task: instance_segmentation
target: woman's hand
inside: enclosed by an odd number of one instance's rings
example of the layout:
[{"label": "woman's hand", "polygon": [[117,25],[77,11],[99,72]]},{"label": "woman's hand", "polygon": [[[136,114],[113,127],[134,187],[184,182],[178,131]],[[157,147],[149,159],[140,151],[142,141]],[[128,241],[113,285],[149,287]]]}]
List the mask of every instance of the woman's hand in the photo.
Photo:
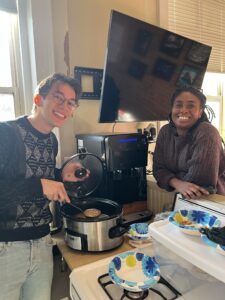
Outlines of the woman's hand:
[{"label": "woman's hand", "polygon": [[63,183],[51,180],[45,179],[41,179],[41,182],[44,196],[50,200],[53,201],[65,202],[70,203],[70,200],[68,196]]},{"label": "woman's hand", "polygon": [[197,185],[190,182],[180,180],[176,178],[172,178],[169,182],[170,186],[174,187],[177,191],[181,193],[186,199],[196,199],[201,197],[204,195],[209,195],[209,192],[205,189],[202,187]]},{"label": "woman's hand", "polygon": [[63,168],[62,175],[63,181],[72,182],[84,181],[85,180],[89,177],[90,173],[90,171],[82,166],[80,163],[76,162],[71,162],[73,163],[69,163]]}]

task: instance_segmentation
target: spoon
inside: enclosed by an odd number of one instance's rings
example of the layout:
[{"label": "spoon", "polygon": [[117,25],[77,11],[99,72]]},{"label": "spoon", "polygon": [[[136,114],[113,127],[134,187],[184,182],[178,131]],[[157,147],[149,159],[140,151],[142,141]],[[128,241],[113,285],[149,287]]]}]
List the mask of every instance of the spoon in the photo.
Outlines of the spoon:
[{"label": "spoon", "polygon": [[92,218],[97,217],[101,215],[101,210],[94,208],[89,208],[84,210],[77,206],[71,203],[70,204],[71,206],[79,210],[85,217],[89,217]]}]

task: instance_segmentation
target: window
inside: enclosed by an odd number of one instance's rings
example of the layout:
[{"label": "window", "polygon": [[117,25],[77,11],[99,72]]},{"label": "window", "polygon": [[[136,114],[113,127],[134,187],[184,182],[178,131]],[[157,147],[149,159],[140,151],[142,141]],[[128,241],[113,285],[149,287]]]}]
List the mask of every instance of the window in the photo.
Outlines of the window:
[{"label": "window", "polygon": [[[208,45],[212,47],[208,68],[208,71],[213,72],[225,72],[225,42],[224,44],[225,36],[225,0],[188,0],[190,1],[182,0],[161,0],[159,2],[167,3],[167,14],[165,26],[172,31]],[[162,27],[161,20],[160,19],[160,24]],[[162,3],[161,4],[160,11],[162,7]]]},{"label": "window", "polygon": [[18,75],[19,57],[18,34],[18,25],[17,14],[14,14],[3,11],[0,10],[0,35],[1,39],[0,56],[0,121],[10,120],[15,118],[15,116],[21,113],[18,89]]},{"label": "window", "polygon": [[221,135],[225,138],[225,56],[225,0],[219,0],[158,0],[159,6],[159,16],[160,26],[168,29],[174,32],[188,37],[208,45],[212,46],[212,50],[206,74],[202,86],[204,94],[207,96],[207,104],[212,108],[215,113],[215,117],[212,121],[212,123],[219,131]]},{"label": "window", "polygon": [[225,127],[223,115],[224,115],[224,102],[225,80],[225,74],[217,73],[213,73],[207,72],[205,75],[202,87],[204,93],[207,97],[207,103],[213,110],[215,114],[215,118],[212,120],[212,124],[219,130],[221,135],[225,137],[224,127]]}]

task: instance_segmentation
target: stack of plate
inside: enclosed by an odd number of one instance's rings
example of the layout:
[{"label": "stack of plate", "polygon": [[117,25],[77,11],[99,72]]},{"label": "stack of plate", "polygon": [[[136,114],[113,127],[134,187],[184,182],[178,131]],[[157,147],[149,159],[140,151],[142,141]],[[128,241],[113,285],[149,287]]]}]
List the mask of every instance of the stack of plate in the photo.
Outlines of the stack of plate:
[{"label": "stack of plate", "polygon": [[129,239],[130,237],[129,244],[135,247],[140,247],[141,245],[145,245],[152,242],[152,239],[150,235],[149,228],[149,224],[147,223],[135,223],[130,225],[130,228],[127,235],[128,235]]}]

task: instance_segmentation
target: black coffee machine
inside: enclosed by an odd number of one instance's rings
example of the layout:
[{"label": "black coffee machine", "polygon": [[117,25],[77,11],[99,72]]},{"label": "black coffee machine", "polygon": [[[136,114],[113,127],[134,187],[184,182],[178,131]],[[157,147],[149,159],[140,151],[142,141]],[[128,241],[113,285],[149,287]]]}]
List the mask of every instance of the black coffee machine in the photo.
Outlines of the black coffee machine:
[{"label": "black coffee machine", "polygon": [[82,149],[99,157],[103,161],[104,169],[103,181],[93,196],[110,199],[121,204],[130,203],[136,201],[140,201],[147,200],[147,186],[146,171],[148,152],[148,143],[146,135],[138,133],[101,133],[97,134],[82,134],[76,135],[77,145],[77,151],[82,151]]}]

